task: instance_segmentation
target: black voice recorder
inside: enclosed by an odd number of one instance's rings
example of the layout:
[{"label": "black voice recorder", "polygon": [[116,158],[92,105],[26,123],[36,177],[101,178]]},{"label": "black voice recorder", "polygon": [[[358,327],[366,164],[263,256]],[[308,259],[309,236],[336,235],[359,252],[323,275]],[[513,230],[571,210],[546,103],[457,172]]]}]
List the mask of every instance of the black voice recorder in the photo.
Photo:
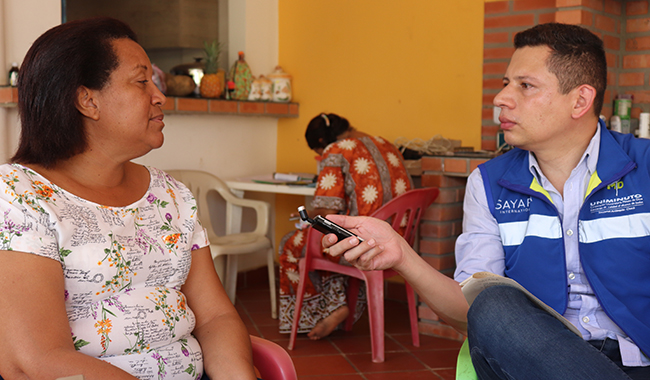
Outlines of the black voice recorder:
[{"label": "black voice recorder", "polygon": [[312,219],[308,217],[307,211],[304,206],[299,206],[298,211],[302,220],[311,224],[314,228],[320,232],[327,234],[332,233],[336,235],[339,241],[353,236],[357,237],[361,243],[363,239],[359,237],[359,236],[319,215]]}]

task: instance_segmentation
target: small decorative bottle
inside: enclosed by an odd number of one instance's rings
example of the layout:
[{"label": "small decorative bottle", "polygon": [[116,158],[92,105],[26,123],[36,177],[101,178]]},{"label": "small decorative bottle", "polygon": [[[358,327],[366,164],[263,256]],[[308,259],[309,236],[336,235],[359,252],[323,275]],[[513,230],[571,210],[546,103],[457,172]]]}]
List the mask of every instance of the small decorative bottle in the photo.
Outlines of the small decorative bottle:
[{"label": "small decorative bottle", "polygon": [[19,70],[17,62],[13,62],[8,74],[8,78],[10,86],[15,87],[17,86],[18,80],[18,76]]},{"label": "small decorative bottle", "polygon": [[229,75],[230,80],[234,82],[234,91],[231,95],[231,99],[236,100],[247,100],[250,92],[252,81],[252,74],[250,69],[244,58],[244,52],[240,51],[239,54],[239,59],[235,62],[231,68]]}]

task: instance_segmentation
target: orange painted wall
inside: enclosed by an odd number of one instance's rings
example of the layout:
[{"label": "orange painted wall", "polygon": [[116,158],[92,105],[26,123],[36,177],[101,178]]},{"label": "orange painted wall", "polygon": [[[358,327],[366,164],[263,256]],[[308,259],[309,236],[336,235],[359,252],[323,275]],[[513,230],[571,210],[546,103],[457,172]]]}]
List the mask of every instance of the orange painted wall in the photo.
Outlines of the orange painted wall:
[{"label": "orange painted wall", "polygon": [[[304,139],[304,131],[310,119],[322,112],[334,112],[346,117],[358,129],[394,141],[397,137],[429,139],[437,135],[452,139],[461,139],[463,145],[481,149],[481,99],[483,32],[483,2],[474,0],[433,1],[429,0],[410,0],[406,2],[387,0],[279,0],[279,63],[293,78],[294,100],[300,103],[300,117],[296,119],[280,119],[278,126],[278,144],[277,171],[316,172],[316,165]],[[294,209],[299,197],[277,197],[277,236],[292,228],[286,217]]]}]

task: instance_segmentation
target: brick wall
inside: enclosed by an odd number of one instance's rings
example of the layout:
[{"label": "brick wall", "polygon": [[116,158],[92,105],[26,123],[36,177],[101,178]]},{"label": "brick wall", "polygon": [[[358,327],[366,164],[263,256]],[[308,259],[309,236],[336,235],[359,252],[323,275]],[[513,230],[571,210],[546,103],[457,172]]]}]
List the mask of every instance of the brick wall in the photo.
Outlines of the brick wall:
[{"label": "brick wall", "polygon": [[607,56],[608,72],[608,85],[602,114],[609,118],[612,114],[614,97],[618,94],[632,94],[634,98],[632,112],[632,117],[637,119],[640,112],[650,112],[650,29],[649,1],[595,0],[512,0],[485,3],[482,130],[482,149],[493,150],[497,148],[496,137],[500,127],[492,121],[492,101],[502,86],[501,80],[513,51],[512,43],[514,36],[517,32],[541,23],[553,21],[584,26],[595,33],[603,39]]},{"label": "brick wall", "polygon": [[163,108],[166,114],[181,113],[197,113],[224,114],[254,116],[293,117],[298,117],[299,113],[299,103],[286,103],[266,102],[242,101],[211,99],[184,97],[167,97],[167,101]]},{"label": "brick wall", "polygon": [[[440,194],[433,204],[422,217],[420,228],[419,253],[433,267],[452,278],[455,268],[455,241],[462,231],[463,203],[467,175],[486,159],[477,159],[453,157],[423,157],[421,187],[436,187],[440,189]],[[419,329],[421,333],[460,340],[464,339],[464,337],[439,319],[435,313],[423,302],[419,307]]]},{"label": "brick wall", "polygon": [[617,82],[615,88],[616,92],[634,95],[632,113],[632,118],[638,118],[640,112],[650,112],[650,24],[649,1],[645,1],[628,1],[623,3],[621,33],[619,50],[620,54],[618,65],[620,69],[616,78]]}]

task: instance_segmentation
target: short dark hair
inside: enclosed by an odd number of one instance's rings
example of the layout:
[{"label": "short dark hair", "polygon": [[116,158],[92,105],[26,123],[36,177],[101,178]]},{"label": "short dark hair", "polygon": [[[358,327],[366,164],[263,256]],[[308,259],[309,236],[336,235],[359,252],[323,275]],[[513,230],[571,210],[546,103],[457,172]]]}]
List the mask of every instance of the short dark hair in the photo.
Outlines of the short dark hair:
[{"label": "short dark hair", "polygon": [[305,137],[309,146],[312,150],[320,148],[324,149],[326,147],[337,140],[337,137],[350,129],[350,124],[348,120],[336,114],[331,113],[329,114],[321,113],[310,121],[305,133]]},{"label": "short dark hair", "polygon": [[18,92],[18,105],[21,123],[21,131],[19,147],[10,161],[14,162],[39,164],[50,168],[60,161],[86,151],[87,143],[82,114],[76,108],[75,100],[79,86],[100,90],[107,85],[110,75],[120,64],[111,42],[117,39],[127,38],[137,42],[137,37],[131,28],[123,22],[112,18],[101,17],[83,20],[71,21],[52,28],[39,37],[32,45],[27,53],[19,71]]},{"label": "short dark hair", "polygon": [[547,46],[551,49],[551,53],[546,63],[548,70],[557,77],[561,93],[566,94],[575,88],[583,84],[587,84],[594,87],[596,91],[596,96],[594,100],[594,112],[598,117],[602,109],[607,81],[607,65],[603,42],[600,38],[585,28],[575,25],[555,23],[539,24],[534,27],[516,34],[514,41],[515,48],[543,46]]}]

